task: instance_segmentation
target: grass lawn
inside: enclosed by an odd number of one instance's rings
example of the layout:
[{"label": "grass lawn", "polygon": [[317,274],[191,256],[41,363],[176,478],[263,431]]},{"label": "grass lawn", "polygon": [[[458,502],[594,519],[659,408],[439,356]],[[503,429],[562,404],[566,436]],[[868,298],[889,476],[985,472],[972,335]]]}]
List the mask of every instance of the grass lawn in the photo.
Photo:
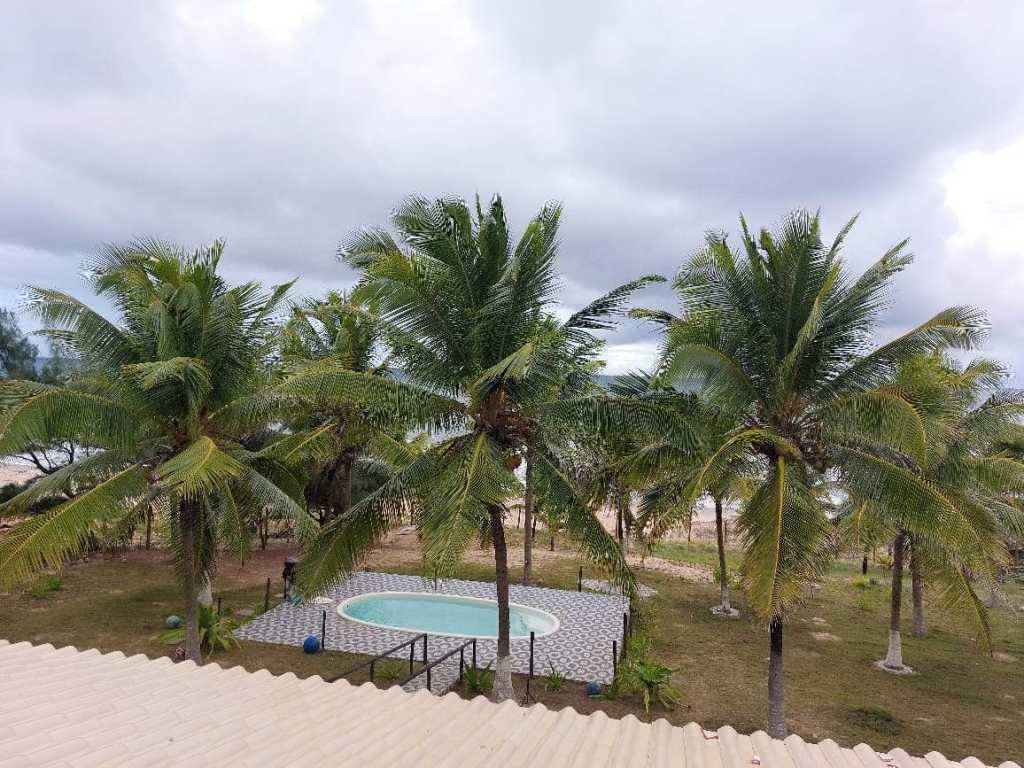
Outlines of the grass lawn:
[{"label": "grass lawn", "polygon": [[[887,632],[888,587],[878,568],[871,570],[880,585],[858,589],[859,563],[840,564],[790,620],[785,637],[788,718],[793,731],[812,741],[830,737],[847,747],[864,740],[880,750],[897,745],[918,754],[937,749],[953,759],[973,754],[991,764],[1024,757],[1024,625],[1004,608],[994,613],[995,658],[978,651],[967,630],[932,610],[932,634],[920,640],[905,634],[905,659],[918,673],[905,678],[876,671],[870,664],[884,654]],[[714,584],[688,582],[661,572],[644,571],[640,580],[659,591],[642,608],[651,638],[651,658],[675,670],[674,682],[684,703],[672,712],[656,707],[651,714],[679,724],[694,720],[712,728],[728,723],[744,733],[764,727],[767,632],[749,619],[719,619],[708,611],[718,595]],[[158,640],[166,614],[182,612],[172,568],[161,553],[131,553],[127,559],[98,559],[66,569],[59,589],[37,598],[28,591],[0,595],[0,637],[158,656],[171,650]],[[246,642],[241,648],[212,657],[221,664],[304,676],[337,674],[359,658],[332,652],[310,656],[295,648]],[[271,576],[275,593],[280,591],[280,566],[285,550],[257,555],[244,569],[223,566],[214,591],[230,608],[255,607],[262,602],[266,577]],[[614,717],[632,713],[646,720],[637,696],[630,695],[611,701],[584,697],[581,684],[565,682],[559,691],[546,691],[541,675],[530,685],[533,698],[555,709],[570,705],[582,713],[601,709]],[[578,560],[568,552],[535,564],[536,584],[575,589]],[[714,563],[713,547],[697,543],[662,547],[657,555],[702,564]],[[461,578],[494,580],[486,552],[477,552],[456,574]],[[418,574],[415,557],[371,568]],[[1013,603],[1024,606],[1024,589],[1011,590]],[[519,679],[516,688],[522,694],[526,682]],[[351,681],[366,680],[363,672]]]}]

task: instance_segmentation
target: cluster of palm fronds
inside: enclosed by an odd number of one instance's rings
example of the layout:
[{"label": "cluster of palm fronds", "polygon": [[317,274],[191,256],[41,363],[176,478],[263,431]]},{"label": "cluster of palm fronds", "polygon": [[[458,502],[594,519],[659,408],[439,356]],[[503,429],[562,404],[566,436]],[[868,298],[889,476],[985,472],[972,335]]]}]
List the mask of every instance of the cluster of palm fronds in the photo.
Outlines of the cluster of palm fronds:
[{"label": "cluster of palm fronds", "polygon": [[[395,526],[417,525],[427,571],[445,576],[481,535],[494,549],[500,622],[494,694],[511,695],[508,628],[508,556],[503,522],[511,503],[525,499],[527,529],[536,516],[571,539],[628,593],[636,586],[626,558],[633,537],[651,543],[688,517],[702,497],[715,501],[721,555],[723,507],[736,504],[744,555],[739,576],[748,607],[766,620],[771,640],[771,728],[783,733],[781,650],[786,615],[844,544],[866,549],[895,538],[897,555],[910,547],[916,570],[987,627],[976,589],[992,583],[1005,555],[1002,534],[1020,530],[1022,395],[1006,390],[1004,370],[988,360],[959,365],[951,353],[976,348],[987,329],[978,310],[950,308],[880,347],[873,339],[893,277],[910,263],[902,242],[857,277],[839,254],[852,221],[827,245],[817,216],[795,212],[777,233],[742,230],[738,251],[715,232],[675,277],[682,311],[633,310],[662,333],[662,356],[654,371],[623,376],[607,391],[596,384],[603,333],[613,329],[636,291],[661,278],[647,276],[614,289],[562,321],[557,314],[559,205],[546,205],[514,240],[500,198],[471,207],[461,200],[411,198],[393,213],[391,230],[362,230],[340,246],[339,257],[360,274],[354,290],[283,305],[289,284],[266,292],[254,283],[231,287],[217,274],[222,245],[192,253],[150,240],[108,249],[87,266],[91,287],[115,308],[115,322],[67,294],[33,287],[27,297],[50,337],[77,358],[75,374],[63,385],[10,380],[0,384],[0,455],[61,441],[93,447],[88,455],[41,479],[3,506],[6,514],[27,513],[45,498],[58,505],[21,523],[0,541],[0,581],[16,581],[72,557],[102,530],[123,535],[152,513],[165,516],[187,600],[187,652],[199,658],[196,594],[213,573],[219,548],[232,545],[244,552],[254,531],[266,540],[268,519],[285,520],[305,546],[297,583],[313,595],[347,575]],[[616,510],[615,536],[596,513],[606,504]],[[722,613],[732,611],[722,554]]]}]

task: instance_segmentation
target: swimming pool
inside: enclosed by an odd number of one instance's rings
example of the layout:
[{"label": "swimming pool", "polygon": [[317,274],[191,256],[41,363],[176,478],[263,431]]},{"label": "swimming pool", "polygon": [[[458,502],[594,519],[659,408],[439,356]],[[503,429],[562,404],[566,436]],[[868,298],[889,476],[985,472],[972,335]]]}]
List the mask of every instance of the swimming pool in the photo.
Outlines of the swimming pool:
[{"label": "swimming pool", "polygon": [[[343,601],[336,610],[344,618],[374,627],[429,634],[471,638],[494,639],[497,635],[497,602],[493,600],[455,595],[412,592],[379,592],[360,595]],[[559,626],[558,618],[546,611],[528,606],[510,603],[510,638],[527,638],[532,630],[537,638],[556,632]]]}]

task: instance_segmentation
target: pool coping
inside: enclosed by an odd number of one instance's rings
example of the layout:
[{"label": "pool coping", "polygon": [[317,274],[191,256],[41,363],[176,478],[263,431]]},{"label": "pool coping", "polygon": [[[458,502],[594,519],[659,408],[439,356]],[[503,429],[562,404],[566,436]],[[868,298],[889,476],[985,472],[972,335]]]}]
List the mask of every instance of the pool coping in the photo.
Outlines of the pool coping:
[{"label": "pool coping", "polygon": [[[383,591],[362,593],[345,599],[336,606],[335,611],[342,619],[379,629],[419,634],[423,633],[434,636],[497,641],[497,635],[478,635],[467,633],[444,632],[371,622],[344,613],[343,609],[350,604],[375,597],[384,596],[428,597],[432,599],[450,602],[468,602],[485,603],[497,606],[497,600],[472,596],[434,592],[392,591]],[[508,607],[519,609],[521,612],[540,616],[553,622],[552,628],[542,633],[532,633],[535,639],[540,639],[553,634],[560,629],[561,623],[557,616],[541,608],[510,601]],[[510,641],[530,639],[530,634],[514,635],[510,633]]]}]

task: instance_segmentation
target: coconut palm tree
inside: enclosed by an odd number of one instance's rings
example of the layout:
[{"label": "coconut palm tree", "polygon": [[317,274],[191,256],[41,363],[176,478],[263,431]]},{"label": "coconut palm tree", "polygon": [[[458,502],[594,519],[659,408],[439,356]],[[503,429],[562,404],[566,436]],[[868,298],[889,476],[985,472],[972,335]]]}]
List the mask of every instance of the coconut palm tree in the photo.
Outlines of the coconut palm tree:
[{"label": "coconut palm tree", "polygon": [[[308,506],[320,512],[319,522],[323,524],[347,511],[353,500],[353,491],[373,489],[381,482],[382,457],[371,451],[372,446],[385,442],[402,441],[407,426],[397,412],[388,423],[386,415],[367,412],[359,401],[314,399],[303,403],[292,422],[294,428],[303,431],[316,430],[326,444],[320,446],[320,460],[314,460],[306,490]],[[295,305],[281,330],[280,351],[286,379],[310,366],[332,366],[336,369],[380,377],[389,375],[387,359],[378,359],[382,342],[380,323],[365,302],[353,302],[344,292],[330,291],[322,298],[305,300]]]},{"label": "coconut palm tree", "polygon": [[736,520],[745,551],[740,573],[751,609],[766,620],[769,635],[768,724],[772,736],[785,736],[783,640],[786,617],[805,584],[819,577],[829,557],[831,528],[818,488],[821,477],[836,476],[861,496],[898,511],[902,519],[948,520],[956,515],[948,500],[905,466],[904,457],[920,458],[925,449],[924,431],[917,410],[896,391],[880,387],[904,359],[939,345],[971,347],[983,330],[983,317],[970,308],[950,308],[886,344],[872,349],[872,339],[892,278],[912,261],[901,241],[858,278],[850,273],[839,252],[855,220],[846,223],[830,246],[822,242],[819,215],[798,211],[787,216],[779,230],[752,235],[741,217],[741,250],[733,251],[723,233],[709,233],[704,248],[684,265],[674,283],[684,310],[667,332],[664,368],[666,381],[700,391],[737,424],[702,461],[691,481],[691,498],[718,486],[735,471],[738,456],[757,463],[760,479]]},{"label": "coconut palm tree", "polygon": [[192,253],[157,241],[139,241],[126,246],[109,246],[87,265],[88,282],[96,294],[113,305],[118,320],[112,321],[69,294],[45,288],[28,288],[27,303],[47,327],[42,333],[69,347],[81,362],[77,372],[61,385],[12,380],[0,384],[0,455],[62,440],[101,449],[43,478],[6,504],[6,511],[20,512],[38,500],[71,490],[70,497],[51,510],[20,523],[0,541],[0,580],[6,583],[25,579],[42,568],[57,568],[81,550],[92,532],[102,525],[132,525],[153,508],[166,512],[185,603],[187,656],[200,663],[197,593],[214,569],[218,543],[226,540],[243,548],[248,541],[248,517],[268,507],[292,518],[303,531],[308,525],[300,494],[294,497],[282,489],[290,469],[271,452],[247,449],[247,438],[264,427],[239,420],[232,406],[264,384],[273,316],[289,287],[287,283],[267,293],[255,282],[230,287],[217,272],[224,245],[220,242]]},{"label": "coconut palm tree", "polygon": [[901,366],[890,387],[914,403],[926,433],[926,450],[910,469],[946,499],[957,517],[953,524],[938,526],[928,520],[922,528],[920,519],[897,519],[890,507],[853,498],[854,503],[894,534],[888,652],[878,667],[898,674],[912,671],[903,661],[901,624],[904,565],[909,555],[912,581],[914,635],[926,632],[923,596],[925,578],[941,587],[940,598],[951,608],[958,608],[973,621],[984,646],[990,644],[990,629],[985,606],[975,593],[975,584],[993,585],[998,570],[1009,558],[1003,535],[1005,526],[1021,527],[1022,516],[1008,499],[1024,486],[1024,463],[1001,452],[1004,439],[1014,431],[1024,413],[1024,394],[1005,388],[1007,376],[1001,364],[980,358],[964,366],[938,353],[911,358]]},{"label": "coconut palm tree", "polygon": [[[449,427],[436,443],[389,479],[385,484],[328,525],[309,548],[299,568],[299,586],[307,592],[316,592],[350,572],[364,551],[400,522],[411,517],[421,532],[426,562],[442,574],[451,572],[466,547],[486,529],[494,550],[498,620],[495,698],[512,697],[507,548],[503,524],[507,504],[522,488],[514,472],[530,446],[535,470],[550,480],[545,503],[561,507],[567,533],[579,542],[585,554],[605,566],[620,583],[631,589],[634,582],[613,541],[582,502],[543,438],[534,433],[533,424],[566,365],[574,339],[588,333],[607,308],[601,298],[559,325],[543,322],[558,290],[556,260],[561,206],[548,204],[533,218],[517,241],[511,238],[501,198],[495,197],[485,211],[478,201],[473,211],[461,200],[412,197],[391,215],[397,238],[383,229],[365,230],[351,237],[339,250],[343,261],[362,273],[355,298],[368,300],[379,312],[389,344],[410,382],[391,382],[395,408],[412,399],[433,399],[439,421],[447,417]],[[372,405],[382,400],[367,388],[365,402]],[[330,391],[333,383],[320,380],[319,391]]]}]

